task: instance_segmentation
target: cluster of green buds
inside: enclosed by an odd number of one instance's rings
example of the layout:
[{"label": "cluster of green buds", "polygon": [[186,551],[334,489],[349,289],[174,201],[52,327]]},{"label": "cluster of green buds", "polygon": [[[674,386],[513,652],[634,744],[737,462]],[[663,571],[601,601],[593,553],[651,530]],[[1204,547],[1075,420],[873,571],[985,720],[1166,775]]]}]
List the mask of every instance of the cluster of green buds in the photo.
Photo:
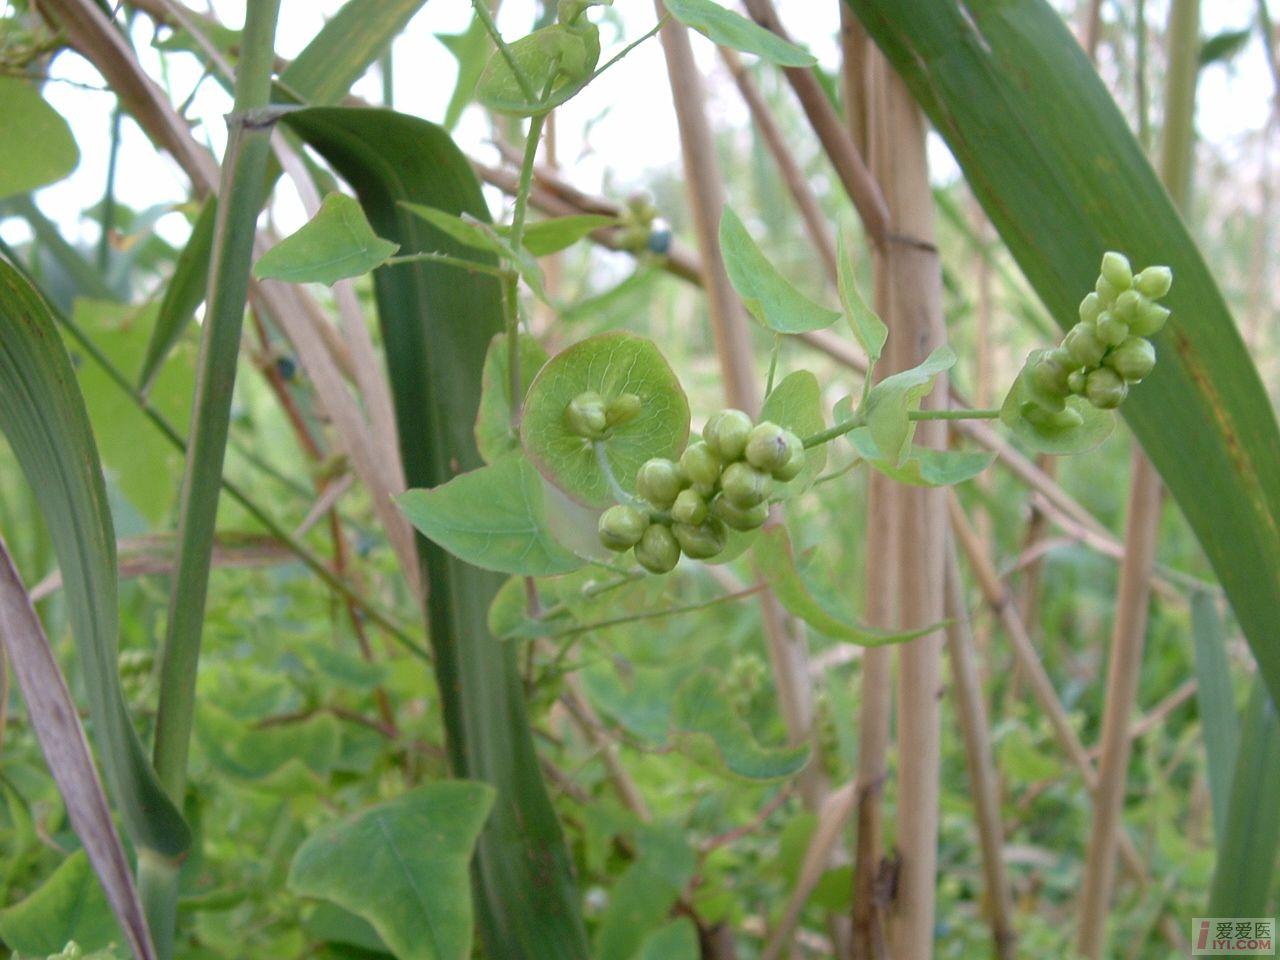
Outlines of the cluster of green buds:
[{"label": "cluster of green buds", "polygon": [[566,408],[565,414],[566,424],[573,433],[587,440],[596,441],[604,439],[612,429],[634,419],[640,412],[642,403],[638,396],[631,393],[624,393],[607,398],[595,391],[586,391],[575,397]]},{"label": "cluster of green buds", "polygon": [[621,228],[618,239],[621,248],[638,254],[645,251],[662,257],[669,252],[672,240],[672,231],[668,222],[660,215],[650,196],[644,192],[639,192],[629,197],[619,219]]},{"label": "cluster of green buds", "polygon": [[1067,427],[1080,423],[1080,414],[1063,404],[1068,395],[1080,396],[1099,409],[1115,409],[1125,400],[1129,387],[1145,378],[1155,366],[1156,353],[1148,338],[1163,327],[1171,312],[1156,302],[1167,294],[1172,284],[1172,271],[1166,266],[1150,266],[1135,275],[1125,255],[1108,251],[1103,257],[1095,289],[1084,298],[1079,307],[1080,321],[1068,332],[1060,346],[1043,352],[1030,367],[1028,383],[1034,403],[1026,412],[1029,418],[1038,419],[1049,425]]},{"label": "cluster of green buds", "polygon": [[635,479],[635,487],[644,504],[619,504],[604,511],[599,522],[600,541],[609,549],[620,552],[633,549],[636,561],[651,573],[666,573],[675,567],[682,553],[694,559],[712,559],[725,549],[728,528],[744,532],[760,527],[768,517],[768,500],[774,481],[787,482],[802,471],[806,459],[802,442],[794,433],[768,421],[757,424],[743,411],[728,409],[711,416],[703,432],[703,439],[688,446],[677,462],[659,457],[643,463]]}]

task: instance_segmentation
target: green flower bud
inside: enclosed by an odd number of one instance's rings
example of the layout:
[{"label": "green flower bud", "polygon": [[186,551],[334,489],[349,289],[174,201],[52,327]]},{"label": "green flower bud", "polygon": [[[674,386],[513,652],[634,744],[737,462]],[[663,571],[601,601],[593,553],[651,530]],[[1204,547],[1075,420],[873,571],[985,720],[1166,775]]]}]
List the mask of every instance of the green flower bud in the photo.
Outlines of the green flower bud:
[{"label": "green flower bud", "polygon": [[1102,343],[1092,325],[1082,322],[1075,325],[1065,337],[1063,344],[1070,358],[1071,366],[1076,368],[1096,366],[1101,360],[1106,350],[1106,345]]},{"label": "green flower bud", "polygon": [[1134,286],[1145,296],[1153,300],[1162,298],[1168,293],[1171,287],[1173,276],[1171,269],[1166,266],[1149,266],[1143,270],[1135,277]]},{"label": "green flower bud", "polygon": [[647,570],[656,574],[665,574],[675,567],[680,557],[680,547],[672,532],[666,525],[659,523],[652,523],[645,531],[641,539],[634,549],[635,560]]},{"label": "green flower bud", "polygon": [[630,393],[624,393],[618,396],[610,398],[605,404],[605,416],[608,427],[615,427],[626,423],[634,419],[640,412],[642,408],[642,401],[637,395]]},{"label": "green flower bud", "polygon": [[702,496],[693,489],[687,489],[680,492],[670,510],[672,517],[680,523],[696,526],[704,521],[708,515],[708,506]]},{"label": "green flower bud", "polygon": [[1112,251],[1104,253],[1101,263],[1101,275],[1117,292],[1127,290],[1133,282],[1133,275],[1129,261],[1123,254]]},{"label": "green flower bud", "polygon": [[727,538],[727,532],[723,523],[715,518],[708,518],[703,524],[697,525],[678,523],[673,525],[672,532],[682,551],[692,559],[706,560],[716,556],[724,550]]},{"label": "green flower bud", "polygon": [[802,441],[788,430],[788,436],[796,441],[794,445],[788,444],[791,451],[786,463],[773,471],[773,476],[777,481],[788,482],[796,478],[803,470],[806,464],[806,454]]},{"label": "green flower bud", "polygon": [[759,528],[768,518],[768,504],[762,503],[750,508],[741,508],[734,505],[723,496],[719,496],[712,502],[712,511],[713,517],[720,519],[728,526],[738,531],[749,531]]},{"label": "green flower bud", "polygon": [[1122,403],[1129,389],[1121,376],[1109,367],[1104,366],[1092,371],[1086,378],[1086,395],[1090,403],[1100,409],[1114,409]]},{"label": "green flower bud", "polygon": [[1104,277],[1099,276],[1095,285],[1095,291],[1098,296],[1100,304],[1105,308],[1109,308],[1114,302],[1120,291]]},{"label": "green flower bud", "polygon": [[719,478],[721,470],[721,462],[705,442],[697,442],[687,447],[681,457],[680,466],[684,473],[693,484],[704,489],[713,488]]},{"label": "green flower bud", "polygon": [[1030,368],[1030,384],[1033,394],[1048,401],[1051,406],[1060,406],[1062,400],[1068,393],[1067,381],[1070,370],[1069,366],[1051,351],[1045,351]]},{"label": "green flower bud", "polygon": [[768,475],[743,462],[736,462],[726,467],[721,477],[721,489],[723,497],[735,506],[744,509],[756,506],[766,499],[769,491],[770,479]]},{"label": "green flower bud", "polygon": [[622,504],[611,507],[603,512],[598,523],[598,530],[601,542],[608,549],[621,552],[635,546],[640,540],[650,524],[649,518],[644,512],[629,505]]},{"label": "green flower bud", "polygon": [[1083,418],[1079,411],[1070,406],[1064,406],[1063,410],[1053,411],[1048,411],[1032,403],[1026,403],[1023,408],[1023,416],[1032,424],[1044,430],[1053,431],[1067,430],[1079,426],[1083,423]]},{"label": "green flower bud", "polygon": [[679,466],[672,461],[664,458],[653,458],[643,464],[636,475],[636,490],[641,497],[658,509],[665,510],[670,508],[681,491],[687,484]]},{"label": "green flower bud", "polygon": [[703,433],[704,440],[714,453],[726,464],[742,459],[753,423],[749,415],[737,409],[727,409],[714,414],[708,421]]},{"label": "green flower bud", "polygon": [[1135,290],[1130,289],[1119,294],[1111,310],[1113,315],[1127,324],[1133,322],[1142,306],[1146,301],[1144,297]]},{"label": "green flower bud", "polygon": [[1130,332],[1128,324],[1108,312],[1101,315],[1096,327],[1098,338],[1108,346],[1117,346],[1127,338]]},{"label": "green flower bud", "polygon": [[770,473],[774,470],[784,465],[789,457],[789,448],[784,429],[776,424],[766,421],[756,426],[750,433],[745,452],[746,460],[753,466]]},{"label": "green flower bud", "polygon": [[602,438],[608,426],[605,400],[598,392],[588,391],[577,395],[566,409],[566,421],[569,428],[576,435],[594,441]]},{"label": "green flower bud", "polygon": [[1130,337],[1108,354],[1105,363],[1129,383],[1137,383],[1150,374],[1156,363],[1156,352],[1150,341],[1140,337]]},{"label": "green flower bud", "polygon": [[1148,337],[1158,332],[1165,324],[1170,314],[1170,310],[1158,304],[1148,301],[1140,310],[1137,316],[1131,325],[1130,332],[1135,336]]},{"label": "green flower bud", "polygon": [[1082,369],[1072,370],[1068,377],[1068,388],[1071,394],[1079,396],[1085,394],[1086,374]]},{"label": "green flower bud", "polygon": [[1097,321],[1099,314],[1103,311],[1104,306],[1099,295],[1095,292],[1091,292],[1082,300],[1079,309],[1079,316],[1081,321],[1087,324],[1092,324]]}]

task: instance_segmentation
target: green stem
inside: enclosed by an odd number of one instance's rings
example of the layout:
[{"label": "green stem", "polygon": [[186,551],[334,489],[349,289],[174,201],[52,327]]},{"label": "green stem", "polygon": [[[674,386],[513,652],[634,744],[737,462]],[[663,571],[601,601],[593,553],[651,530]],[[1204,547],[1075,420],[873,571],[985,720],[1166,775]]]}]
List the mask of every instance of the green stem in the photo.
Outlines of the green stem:
[{"label": "green stem", "polygon": [[772,393],[774,386],[776,372],[779,360],[782,342],[782,333],[775,333],[768,370],[765,391],[765,400]]},{"label": "green stem", "polygon": [[[249,0],[235,87],[234,112],[223,167],[215,235],[188,453],[180,500],[177,555],[164,645],[161,652],[160,689],[155,735],[155,765],[159,779],[179,809],[183,808],[189,748],[194,716],[195,688],[216,519],[256,225],[269,153],[270,124],[246,123],[244,118],[270,103],[275,34],[280,0]],[[171,942],[176,919],[177,869],[159,877],[147,895],[156,912],[147,919],[157,940]]]},{"label": "green stem", "polygon": [[706,609],[724,603],[739,600],[759,593],[767,588],[767,584],[758,584],[752,587],[729,594],[725,594],[703,601],[655,610],[644,611],[586,624],[579,625],[551,634],[550,639],[560,639],[584,633],[630,623],[663,618]]},{"label": "green stem", "polygon": [[[518,277],[512,270],[506,280],[503,299],[508,371],[508,388],[510,404],[510,417],[513,430],[517,430],[523,401],[522,376],[520,367]],[[509,238],[511,249],[519,255],[522,243],[534,165],[546,114],[531,118],[525,144],[515,200]]]},{"label": "green stem", "polygon": [[593,82],[602,74],[620,61],[637,47],[658,34],[662,28],[671,17],[670,13],[664,13],[655,25],[643,35],[623,48],[620,52],[594,71],[588,83]]},{"label": "green stem", "polygon": [[[913,421],[998,419],[1001,411],[995,408],[963,409],[918,410],[908,411],[908,420]],[[865,415],[859,411],[851,419],[837,423],[831,427],[803,439],[803,448],[808,449],[833,440],[865,425]]]},{"label": "green stem", "polygon": [[432,262],[455,267],[471,272],[488,274],[508,280],[514,272],[506,267],[482,263],[438,252],[424,252],[390,257],[379,266],[389,266],[422,262]]},{"label": "green stem", "polygon": [[485,0],[473,0],[473,6],[478,17],[512,72],[522,92],[530,103],[536,102],[535,93],[531,84],[499,30],[491,12]]}]

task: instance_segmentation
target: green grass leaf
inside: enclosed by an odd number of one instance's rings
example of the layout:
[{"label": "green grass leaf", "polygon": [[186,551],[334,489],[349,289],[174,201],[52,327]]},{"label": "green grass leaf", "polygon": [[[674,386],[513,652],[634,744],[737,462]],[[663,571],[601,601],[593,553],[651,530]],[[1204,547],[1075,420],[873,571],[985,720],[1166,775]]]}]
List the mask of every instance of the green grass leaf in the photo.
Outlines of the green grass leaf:
[{"label": "green grass leaf", "polygon": [[748,19],[709,0],[667,0],[665,6],[672,16],[687,26],[701,33],[717,44],[755,55],[781,66],[800,67],[812,67],[817,65],[817,59],[803,49]]},{"label": "green grass leaf", "polygon": [[408,490],[397,501],[410,522],[424,535],[469,564],[507,574],[542,576],[568,572],[582,566],[584,562],[553,539],[546,525],[541,480],[532,465],[520,455],[511,455],[431,489]]},{"label": "green grass leaf", "polygon": [[463,960],[471,956],[472,932],[471,887],[468,866],[474,844],[494,802],[494,790],[484,784],[462,781],[446,781],[430,784],[314,832],[299,848],[289,869],[289,889],[302,895],[326,899],[365,919],[400,960]]},{"label": "green grass leaf", "polygon": [[1093,285],[1102,251],[1121,250],[1135,263],[1168,263],[1177,279],[1165,303],[1173,317],[1154,339],[1159,359],[1155,372],[1132,391],[1121,410],[1188,520],[1226,590],[1274,698],[1280,699],[1280,436],[1274,410],[1214,279],[1121,113],[1058,12],[1043,0],[940,0],[923,6],[888,0],[848,0],[864,25],[912,90],[955,156],[971,186],[1023,273],[1064,330],[1076,323],[1078,301]]},{"label": "green grass leaf", "polygon": [[[505,578],[464,563],[423,538],[419,545],[427,578],[427,612],[451,762],[456,775],[491,783],[502,797],[478,843],[475,864],[479,924],[489,956],[525,956],[533,960],[585,960],[589,952],[568,851],[541,776],[527,721],[518,645],[493,643],[485,627],[489,603]],[[374,288],[396,412],[398,433],[407,482],[412,487],[434,487],[482,464],[474,435],[484,359],[492,337],[504,328],[499,280],[435,263],[420,262],[386,267],[374,273]],[[401,205],[408,202],[488,221],[483,195],[470,164],[442,128],[420,119],[382,110],[319,108],[292,112],[283,122],[335,167],[356,192],[377,234],[400,243],[403,253],[436,251],[467,258],[469,250]]]},{"label": "green grass leaf", "polygon": [[386,261],[398,248],[398,244],[376,237],[357,200],[340,193],[331,193],[325,197],[319,210],[308,223],[263,254],[254,266],[254,275],[260,279],[273,279],[293,283],[317,282],[331,285],[339,280],[363,275]]},{"label": "green grass leaf", "polygon": [[1213,810],[1215,836],[1221,840],[1226,833],[1232,781],[1238,750],[1240,721],[1235,699],[1226,647],[1226,640],[1213,595],[1199,591],[1191,597],[1192,629],[1198,704],[1207,764],[1207,778]]},{"label": "green grass leaf", "polygon": [[1208,907],[1209,915],[1251,917],[1267,915],[1280,841],[1280,719],[1265,684],[1259,679],[1255,683],[1244,717],[1235,764],[1225,828],[1218,841],[1218,852]]},{"label": "green grass leaf", "polygon": [[67,122],[42,98],[38,89],[26,80],[5,76],[0,78],[0,199],[29,191],[61,179],[73,171],[79,160],[79,151]]},{"label": "green grass leaf", "polygon": [[149,392],[163,364],[194,318],[196,311],[205,298],[217,203],[216,197],[210,197],[201,209],[186,244],[179,255],[162,297],[138,379],[140,389]]},{"label": "green grass leaf", "polygon": [[113,799],[135,843],[172,856],[181,853],[189,844],[188,828],[159,783],[129,717],[117,672],[119,622],[115,536],[96,445],[71,363],[46,305],[15,268],[0,258],[0,426],[33,491],[47,525],[63,577],[68,613],[99,755]]},{"label": "green grass leaf", "polygon": [[726,206],[719,225],[719,238],[729,279],[750,313],[764,326],[779,333],[794,334],[826,328],[839,320],[842,315],[811,300],[786,280],[761,251],[736,213]]},{"label": "green grass leaf", "polygon": [[690,413],[686,395],[670,366],[652,341],[624,332],[612,332],[585,339],[556,355],[543,367],[527,393],[521,431],[522,446],[540,473],[574,499],[588,506],[604,507],[614,500],[599,466],[591,443],[571,431],[564,417],[570,402],[582,392],[595,391],[607,398],[628,392],[639,396],[642,410],[635,418],[612,429],[604,441],[606,456],[622,488],[633,491],[635,474],[645,461],[654,457],[677,458],[683,450],[689,434]]}]

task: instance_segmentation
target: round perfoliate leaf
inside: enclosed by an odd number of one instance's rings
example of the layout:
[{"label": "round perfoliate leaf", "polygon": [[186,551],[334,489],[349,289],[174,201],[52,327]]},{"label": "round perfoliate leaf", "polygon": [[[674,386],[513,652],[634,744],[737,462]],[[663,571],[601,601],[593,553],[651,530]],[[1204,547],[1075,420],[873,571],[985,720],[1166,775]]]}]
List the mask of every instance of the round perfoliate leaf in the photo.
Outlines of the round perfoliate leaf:
[{"label": "round perfoliate leaf", "polygon": [[609,485],[597,459],[593,442],[573,432],[565,416],[570,404],[583,393],[596,392],[606,401],[629,393],[639,398],[640,408],[634,417],[609,428],[599,442],[613,474],[624,489],[633,492],[637,470],[652,457],[675,459],[685,447],[689,432],[690,414],[687,399],[673,371],[652,341],[628,333],[613,332],[586,339],[558,354],[543,367],[526,396],[520,441],[537,470],[576,501],[589,506],[606,506],[614,501]]},{"label": "round perfoliate leaf", "polygon": [[1067,396],[1060,410],[1048,409],[1034,400],[1028,380],[1029,367],[1036,361],[1039,351],[1032,354],[1022,372],[1018,375],[1001,408],[1000,419],[1016,436],[1037,452],[1055,455],[1080,453],[1094,448],[1109,436],[1114,428],[1114,415],[1109,411],[1099,410],[1081,396]]}]

